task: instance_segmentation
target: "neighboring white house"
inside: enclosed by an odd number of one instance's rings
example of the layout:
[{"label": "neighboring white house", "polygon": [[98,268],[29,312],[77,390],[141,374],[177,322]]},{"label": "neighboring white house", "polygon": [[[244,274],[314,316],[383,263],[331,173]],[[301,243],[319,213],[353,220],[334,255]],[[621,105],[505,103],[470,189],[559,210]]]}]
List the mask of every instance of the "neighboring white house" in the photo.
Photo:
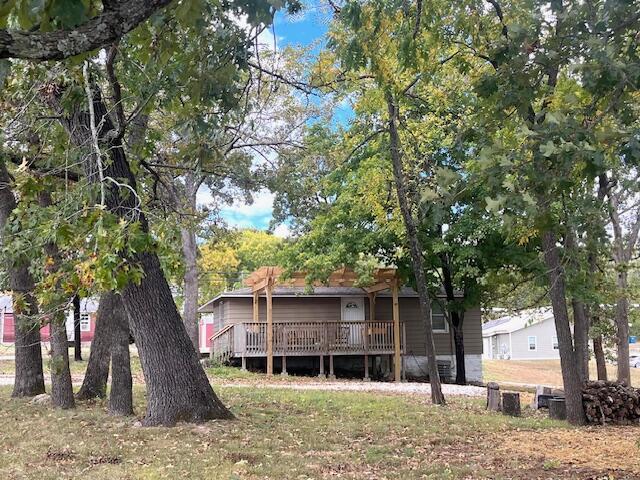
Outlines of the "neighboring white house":
[{"label": "neighboring white house", "polygon": [[490,359],[536,360],[551,359],[559,359],[558,343],[553,314],[550,307],[525,310],[516,314],[503,317],[484,323],[482,328],[483,346],[483,358]]}]

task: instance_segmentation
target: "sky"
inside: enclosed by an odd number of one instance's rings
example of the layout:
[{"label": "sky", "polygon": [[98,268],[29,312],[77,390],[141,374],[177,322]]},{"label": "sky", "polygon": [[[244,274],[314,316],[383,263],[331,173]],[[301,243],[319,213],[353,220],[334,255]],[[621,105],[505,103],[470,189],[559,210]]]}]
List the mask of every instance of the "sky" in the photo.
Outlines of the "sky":
[{"label": "sky", "polygon": [[[306,3],[302,12],[294,16],[289,16],[283,13],[277,13],[273,27],[268,32],[264,32],[259,41],[270,48],[282,48],[286,46],[311,46],[315,52],[324,46],[323,37],[327,30],[329,14],[312,3]],[[230,227],[253,228],[264,230],[268,229],[272,217],[273,207],[273,194],[265,189],[254,194],[254,200],[251,205],[241,201],[222,207],[220,214]],[[202,205],[210,204],[213,196],[204,185],[198,193],[198,203]],[[283,237],[289,236],[290,232],[286,224],[281,224],[274,229],[274,234]]]}]

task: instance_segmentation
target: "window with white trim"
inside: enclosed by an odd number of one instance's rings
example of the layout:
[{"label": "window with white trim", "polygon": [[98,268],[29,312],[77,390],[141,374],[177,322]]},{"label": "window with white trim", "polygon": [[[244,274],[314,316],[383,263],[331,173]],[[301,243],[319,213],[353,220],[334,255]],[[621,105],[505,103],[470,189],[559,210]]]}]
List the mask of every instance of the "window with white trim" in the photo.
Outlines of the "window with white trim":
[{"label": "window with white trim", "polygon": [[537,337],[535,336],[528,336],[528,350],[531,351],[536,351],[537,349]]},{"label": "window with white trim", "polygon": [[556,336],[552,336],[552,346],[553,350],[559,350],[558,337]]},{"label": "window with white trim", "polygon": [[438,303],[434,302],[431,309],[431,316],[433,331],[437,333],[448,333],[449,329],[447,320],[441,307]]},{"label": "window with white trim", "polygon": [[88,312],[82,312],[80,316],[80,330],[83,332],[90,332],[91,328],[90,327],[90,317]]}]

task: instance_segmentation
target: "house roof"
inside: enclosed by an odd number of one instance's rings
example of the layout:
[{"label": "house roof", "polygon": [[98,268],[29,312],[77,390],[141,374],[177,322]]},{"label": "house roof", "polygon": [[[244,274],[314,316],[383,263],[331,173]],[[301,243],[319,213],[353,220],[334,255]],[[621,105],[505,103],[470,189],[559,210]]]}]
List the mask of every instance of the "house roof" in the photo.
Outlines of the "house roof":
[{"label": "house roof", "polygon": [[512,333],[530,326],[553,318],[553,313],[551,307],[544,307],[540,308],[524,310],[512,315],[505,316],[482,324],[482,335],[485,337],[500,334]]},{"label": "house roof", "polygon": [[[276,286],[273,290],[273,297],[289,298],[296,297],[358,297],[366,296],[367,294],[363,288],[356,287],[322,286],[315,286],[308,292],[305,287]],[[245,287],[226,292],[221,293],[200,307],[198,311],[201,313],[207,313],[212,311],[214,302],[224,298],[253,298],[252,287]],[[418,294],[414,289],[405,286],[400,288],[398,292],[398,297],[409,298],[417,298]],[[391,292],[387,290],[375,293],[377,297],[391,297]],[[460,293],[456,291],[456,296]]]}]

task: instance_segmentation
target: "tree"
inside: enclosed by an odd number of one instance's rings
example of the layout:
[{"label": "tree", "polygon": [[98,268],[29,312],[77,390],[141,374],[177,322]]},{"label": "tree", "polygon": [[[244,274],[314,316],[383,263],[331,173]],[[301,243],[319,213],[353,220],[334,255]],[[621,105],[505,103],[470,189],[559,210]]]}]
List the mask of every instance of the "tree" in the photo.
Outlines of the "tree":
[{"label": "tree", "polygon": [[[12,291],[15,317],[15,379],[12,397],[28,397],[37,395],[45,392],[40,333],[40,323],[37,319],[38,311],[37,301],[34,295],[34,281],[29,271],[28,259],[23,257],[8,262],[7,274],[9,278],[9,287]],[[10,229],[10,217],[16,208],[16,199],[11,189],[12,181],[4,158],[0,158],[0,228],[3,248],[5,248],[7,233]]]},{"label": "tree", "polygon": [[80,400],[88,400],[94,398],[104,398],[106,394],[106,389],[109,372],[109,367],[114,347],[114,343],[120,317],[126,314],[121,301],[116,293],[108,291],[101,293],[96,318],[94,336],[91,347],[90,354],[82,385],[75,397]]},{"label": "tree", "polygon": [[[580,236],[575,243],[577,211],[565,208],[564,199],[576,205],[584,187],[594,193],[594,181],[602,167],[605,147],[601,136],[618,102],[626,103],[632,98],[633,84],[624,85],[617,80],[626,75],[625,70],[635,64],[633,48],[629,50],[629,42],[638,20],[630,5],[602,2],[588,5],[557,0],[549,2],[518,2],[507,5],[492,0],[490,8],[479,8],[472,2],[456,7],[453,14],[458,20],[451,42],[480,62],[464,66],[476,76],[476,91],[480,99],[477,118],[489,140],[486,150],[479,152],[478,164],[489,187],[497,191],[488,203],[492,210],[519,227],[528,238],[537,237],[541,243],[558,337],[569,421],[578,424],[584,422],[581,394],[581,376],[588,326],[578,309],[574,309],[575,336],[571,332],[567,302],[581,299],[567,287],[566,263],[562,257],[582,248]],[[512,222],[512,213],[518,204],[524,208],[516,222]]]},{"label": "tree", "polygon": [[[120,102],[116,100],[117,123],[111,118],[101,92],[101,86],[95,78],[90,78],[87,67],[82,76],[75,74],[82,82],[47,83],[40,96],[55,113],[57,119],[67,132],[70,142],[81,161],[84,176],[90,183],[89,191],[94,203],[101,207],[97,215],[89,215],[100,234],[105,224],[118,225],[116,236],[123,233],[117,248],[88,260],[84,264],[118,265],[110,278],[104,270],[96,269],[95,276],[100,287],[121,289],[122,299],[130,319],[139,350],[147,384],[149,399],[145,424],[174,424],[177,420],[202,421],[212,418],[227,418],[231,416],[214,394],[193,348],[189,348],[190,341],[174,303],[151,238],[138,189],[137,165],[132,166],[128,159],[123,140],[129,121],[118,115],[124,110]],[[230,22],[228,13],[246,16],[251,25],[270,23],[275,9],[269,3],[261,2],[246,5],[201,3],[197,9],[191,9],[191,2],[186,2],[174,12],[175,16],[160,17],[151,28],[171,32],[176,21],[184,21],[202,30],[229,33],[215,27]],[[242,34],[237,49],[242,53],[252,41]],[[138,120],[140,111],[135,109],[128,120]],[[149,43],[138,43],[139,48],[149,53]],[[103,241],[101,233],[94,241]],[[291,4],[290,8],[295,10],[299,6]]]}]

